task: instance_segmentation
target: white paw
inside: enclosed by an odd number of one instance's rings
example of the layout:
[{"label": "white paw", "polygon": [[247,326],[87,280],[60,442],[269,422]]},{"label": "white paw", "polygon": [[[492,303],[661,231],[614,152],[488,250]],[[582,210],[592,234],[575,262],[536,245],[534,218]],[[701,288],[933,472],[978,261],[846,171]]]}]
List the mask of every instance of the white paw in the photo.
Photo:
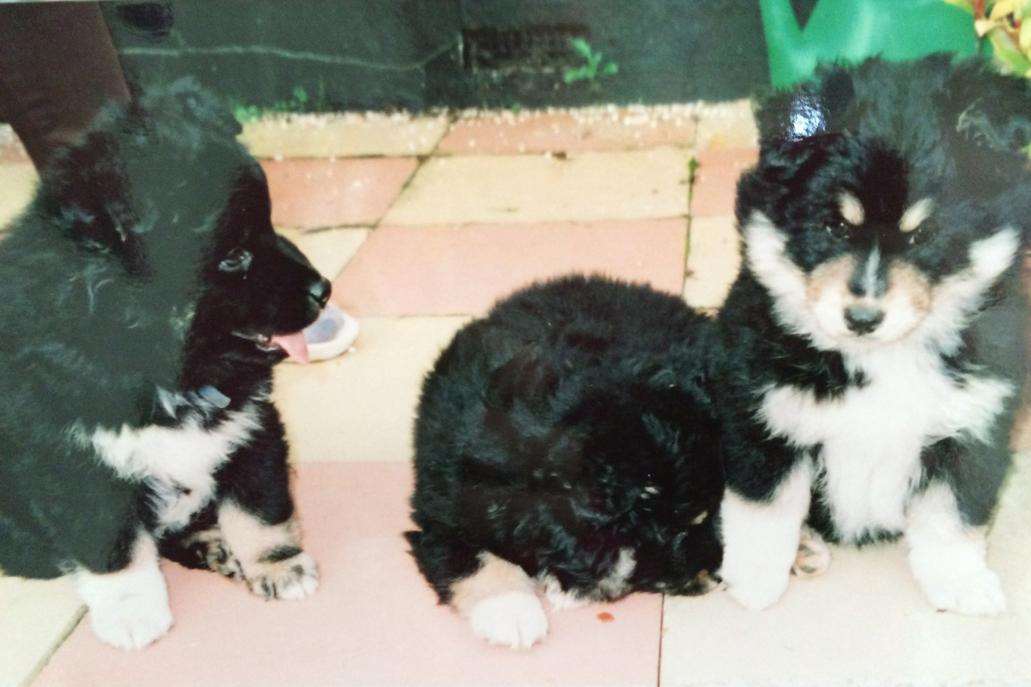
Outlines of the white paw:
[{"label": "white paw", "polygon": [[764,609],[774,604],[783,594],[788,586],[789,578],[789,569],[779,570],[765,569],[756,567],[744,574],[733,571],[721,571],[721,575],[728,588],[728,593],[739,603],[747,609],[756,611]]},{"label": "white paw", "polygon": [[318,587],[318,574],[316,562],[304,551],[281,561],[255,563],[248,566],[244,572],[248,586],[252,593],[267,599],[300,600],[312,595]]},{"label": "white paw", "polygon": [[123,596],[91,606],[89,610],[93,631],[101,641],[121,649],[138,649],[148,645],[167,633],[174,621],[165,595],[129,594]]},{"label": "white paw", "polygon": [[919,580],[925,594],[934,607],[943,611],[951,611],[968,615],[998,615],[1006,610],[1006,600],[998,576],[991,570],[984,568],[975,572],[956,575],[945,574],[925,575]]},{"label": "white paw", "polygon": [[810,577],[822,574],[829,568],[831,561],[831,555],[829,547],[819,534],[805,526],[802,531],[797,554],[791,572],[795,575],[801,577]]},{"label": "white paw", "polygon": [[542,606],[536,595],[527,591],[512,591],[488,597],[475,604],[468,615],[474,634],[493,644],[503,645],[516,649],[530,647],[546,635],[548,627],[548,622]]}]

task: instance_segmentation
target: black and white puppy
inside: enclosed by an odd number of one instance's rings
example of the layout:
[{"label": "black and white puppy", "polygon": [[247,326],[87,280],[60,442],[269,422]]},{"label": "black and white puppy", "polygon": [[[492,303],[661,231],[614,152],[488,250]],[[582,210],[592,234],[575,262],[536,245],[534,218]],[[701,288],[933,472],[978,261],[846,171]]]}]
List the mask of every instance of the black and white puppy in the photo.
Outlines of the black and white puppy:
[{"label": "black and white puppy", "polygon": [[1031,211],[1031,182],[1022,150],[1031,140],[1031,100],[1025,80],[998,76],[979,61],[952,63],[948,57],[935,56],[905,65],[873,60],[853,69],[827,68],[816,81],[770,99],[758,111],[762,147],[759,162],[739,182],[736,212],[743,243],[744,266],[723,309],[719,321],[728,356],[722,377],[727,489],[721,512],[725,556],[721,573],[733,597],[755,610],[773,604],[785,590],[804,521],[823,538],[856,544],[903,535],[914,577],[934,607],[970,614],[995,614],[1006,607],[1000,580],[986,565],[986,530],[1010,461],[1008,439],[1024,373],[1022,338],[1026,306],[1018,280],[1018,260]]},{"label": "black and white puppy", "polygon": [[547,634],[547,620],[536,590],[540,587],[553,607],[563,608],[593,600],[611,600],[637,590],[697,595],[715,586],[708,572],[718,569],[721,553],[713,522],[723,490],[717,425],[709,387],[708,350],[714,339],[713,322],[689,309],[678,297],[602,278],[567,277],[528,288],[498,303],[488,316],[461,329],[424,382],[415,433],[416,471],[413,518],[419,530],[407,534],[419,567],[440,598],[470,620],[474,633],[492,643],[527,648]]},{"label": "black and white puppy", "polygon": [[164,580],[158,566],[160,551],[180,561],[242,578],[254,593],[269,598],[302,598],[317,588],[316,564],[302,549],[288,482],[287,450],[279,417],[269,398],[272,366],[288,354],[305,358],[302,329],[314,321],[329,295],[329,286],[292,244],[272,232],[268,189],[260,166],[235,140],[238,124],[190,80],[145,92],[132,105],[103,112],[85,136],[44,171],[36,197],[0,247],[0,451],[0,569],[9,575],[42,578],[71,574],[99,639],[122,648],[142,647],[164,634],[172,623]]}]

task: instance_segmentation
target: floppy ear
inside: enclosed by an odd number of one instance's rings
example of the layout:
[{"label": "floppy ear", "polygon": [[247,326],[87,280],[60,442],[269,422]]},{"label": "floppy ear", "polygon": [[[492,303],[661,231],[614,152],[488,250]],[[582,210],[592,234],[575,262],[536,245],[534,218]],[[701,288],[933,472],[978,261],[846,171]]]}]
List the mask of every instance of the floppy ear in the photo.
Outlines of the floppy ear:
[{"label": "floppy ear", "polygon": [[205,89],[193,77],[184,77],[169,83],[151,84],[137,90],[138,95],[133,99],[129,113],[134,122],[159,136],[198,149],[203,146],[207,136],[214,135],[232,138],[241,132],[242,128],[223,101]]},{"label": "floppy ear", "polygon": [[1031,87],[1025,78],[998,74],[984,60],[972,59],[955,63],[943,87],[941,99],[948,129],[954,130],[964,142],[998,151],[1020,152],[1031,144]]},{"label": "floppy ear", "polygon": [[802,138],[790,138],[768,143],[762,147],[757,165],[743,174],[738,181],[735,206],[735,213],[740,226],[746,221],[752,211],[759,210],[770,216],[785,196],[794,192],[797,188],[820,164],[827,154],[828,149],[837,144],[841,137],[836,134],[821,134]]},{"label": "floppy ear", "polygon": [[43,173],[41,188],[42,199],[54,217],[59,218],[65,231],[73,238],[112,250],[129,241],[137,219],[128,202],[126,178],[120,164],[117,148],[110,137],[98,131],[89,131],[80,142],[55,154]]}]

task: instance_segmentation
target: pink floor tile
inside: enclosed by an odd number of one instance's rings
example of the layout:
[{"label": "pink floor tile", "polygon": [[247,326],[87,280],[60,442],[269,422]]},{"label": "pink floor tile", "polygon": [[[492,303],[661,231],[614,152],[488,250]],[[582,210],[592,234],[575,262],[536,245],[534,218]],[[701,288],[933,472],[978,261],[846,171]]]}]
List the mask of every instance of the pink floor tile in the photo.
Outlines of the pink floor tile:
[{"label": "pink floor tile", "polygon": [[417,166],[415,158],[398,157],[369,159],[293,159],[261,162],[268,177],[272,202],[272,221],[277,226],[306,229],[320,227],[373,224],[383,216]]},{"label": "pink floor tile", "polygon": [[739,149],[732,148],[702,151],[698,156],[698,166],[692,191],[690,212],[692,216],[699,217],[726,216],[734,214],[734,202],[737,182],[743,171],[755,164],[758,152],[754,149]]},{"label": "pink floor tile", "polygon": [[[243,588],[212,574],[165,565],[176,623],[170,634],[143,652],[125,653],[99,644],[83,621],[40,676],[36,686],[87,687],[217,685],[221,687],[324,686],[403,687],[407,685],[504,687],[508,685],[620,686],[656,685],[661,598],[654,595],[635,595],[617,604],[593,606],[552,614],[552,632],[542,645],[524,653],[481,644],[457,615],[435,604],[435,597],[417,572],[399,532],[408,527],[407,498],[411,486],[410,465],[395,463],[311,463],[300,466],[297,489],[308,549],[320,562],[323,583],[317,595],[306,601],[266,603],[249,595]],[[613,616],[603,623],[600,612]]]},{"label": "pink floor tile", "polygon": [[673,219],[520,225],[466,225],[455,227],[381,227],[372,233],[334,284],[334,296],[347,311],[362,315],[412,315],[479,314],[487,310],[495,300],[532,281],[570,272],[602,273],[632,281],[647,282],[660,289],[680,294],[683,282],[686,231],[684,219]]},{"label": "pink floor tile", "polygon": [[441,141],[436,152],[448,154],[481,154],[536,153],[552,151],[570,152],[625,149],[669,145],[690,145],[694,139],[696,127],[695,119],[685,112],[673,112],[664,117],[659,113],[621,109],[616,111],[590,111],[485,116],[458,120]]}]

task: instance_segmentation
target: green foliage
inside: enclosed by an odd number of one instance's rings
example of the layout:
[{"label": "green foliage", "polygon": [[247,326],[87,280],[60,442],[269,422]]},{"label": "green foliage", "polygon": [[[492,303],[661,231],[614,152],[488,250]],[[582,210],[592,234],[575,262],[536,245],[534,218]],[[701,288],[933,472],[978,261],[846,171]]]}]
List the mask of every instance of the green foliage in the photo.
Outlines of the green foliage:
[{"label": "green foliage", "polygon": [[978,37],[989,42],[996,61],[1002,70],[1009,73],[1031,77],[1031,0],[944,0],[948,3],[959,7],[973,14],[974,27]]},{"label": "green foliage", "polygon": [[563,74],[563,79],[566,84],[572,84],[582,80],[594,85],[600,77],[611,76],[618,73],[618,64],[612,61],[605,61],[602,52],[596,52],[587,41],[581,38],[570,39],[570,48],[585,61],[582,65],[567,68]]},{"label": "green foliage", "polygon": [[299,85],[294,87],[290,99],[277,101],[270,106],[261,106],[245,103],[235,100],[230,100],[230,106],[236,119],[242,124],[260,119],[267,114],[274,113],[284,114],[289,113],[323,112],[331,109],[327,98],[324,80],[319,79],[316,96],[312,98],[304,87]]}]

